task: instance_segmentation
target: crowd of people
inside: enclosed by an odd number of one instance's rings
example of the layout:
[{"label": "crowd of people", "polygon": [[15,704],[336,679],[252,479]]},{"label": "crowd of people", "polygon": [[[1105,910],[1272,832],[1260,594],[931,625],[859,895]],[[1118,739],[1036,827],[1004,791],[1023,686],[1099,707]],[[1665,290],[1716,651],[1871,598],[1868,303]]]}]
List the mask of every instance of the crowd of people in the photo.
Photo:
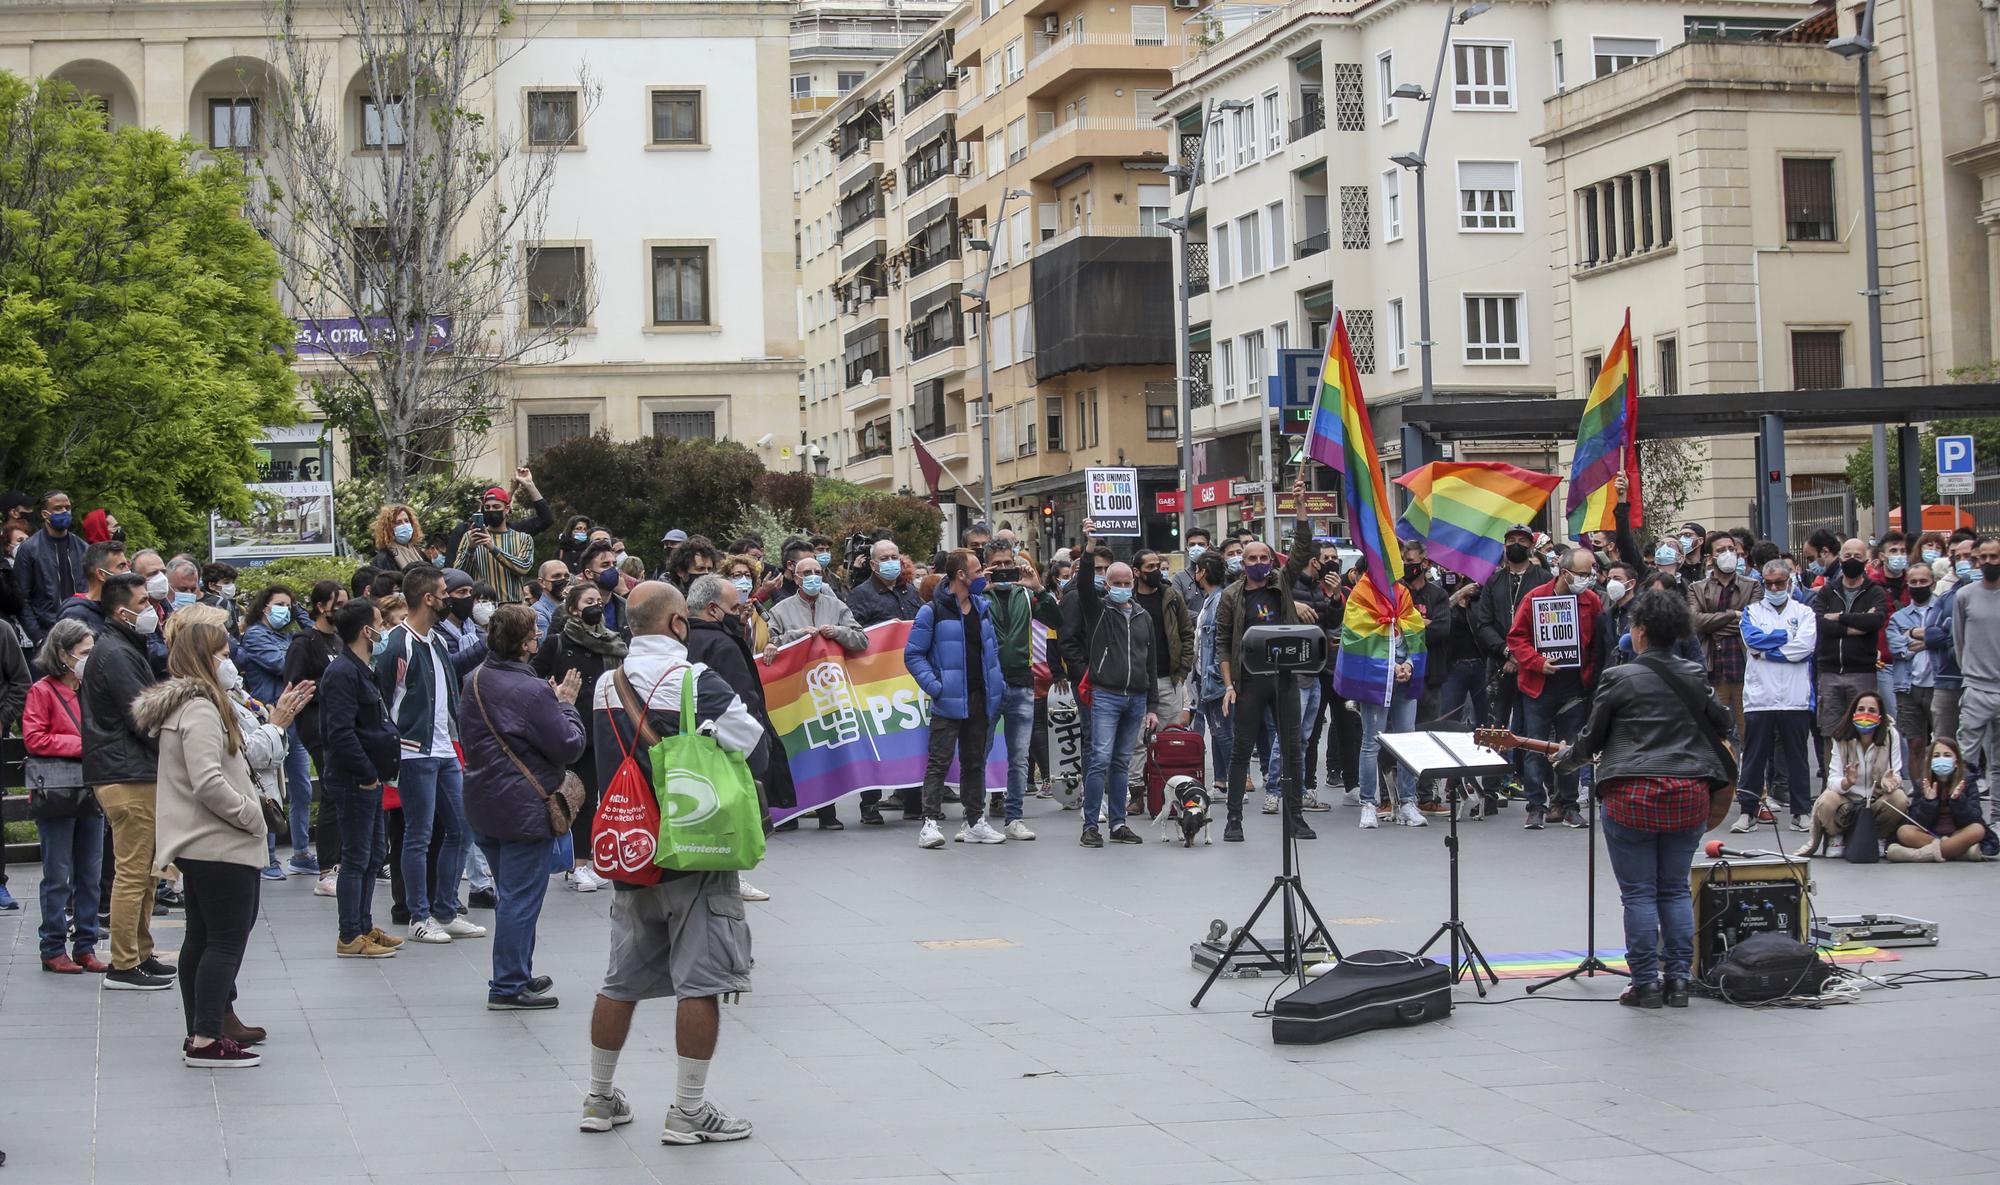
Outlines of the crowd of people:
[{"label": "crowd of people", "polygon": [[[1259,625],[1317,625],[1334,652],[1362,571],[1300,513],[1288,540],[1190,529],[1178,558],[1143,546],[1118,552],[1085,521],[1080,542],[1039,563],[1011,529],[977,524],[928,562],[904,555],[891,535],[732,542],[670,530],[652,572],[610,527],[573,515],[539,558],[533,536],[556,522],[527,469],[440,540],[426,537],[413,507],[385,505],[373,524],[374,555],[347,580],[237,594],[235,568],[126,546],[110,514],[76,515],[66,493],[6,500],[6,578],[0,581],[0,723],[22,722],[43,855],[41,957],[51,974],[98,974],[106,990],[182,990],[189,1066],[255,1065],[263,1032],[235,1015],[235,982],[263,884],[303,875],[331,899],[339,958],[390,959],[418,947],[491,937],[490,1009],[554,1009],[553,983],[534,969],[536,921],[552,882],[582,893],[613,888],[611,969],[595,1003],[586,1130],[608,1130],[633,1116],[611,1079],[637,1000],[677,999],[681,1079],[662,1137],[672,1142],[741,1138],[750,1128],[703,1098],[718,997],[748,986],[749,934],[741,901],[767,897],[734,873],[669,874],[656,886],[612,883],[592,868],[591,827],[599,795],[639,739],[678,731],[683,673],[697,671],[695,720],[748,761],[780,814],[795,801],[758,672],[782,647],[810,636],[857,653],[879,622],[909,621],[904,663],[930,703],[929,754],[922,784],[861,793],[858,822],[881,827],[896,806],[925,850],[944,850],[953,761],[965,845],[1031,841],[1027,799],[1058,796],[1048,703],[1058,692],[1086,704],[1076,830],[1082,847],[1138,844],[1148,739],[1170,723],[1203,733],[1228,842],[1241,842],[1254,770],[1265,814],[1285,813],[1298,839],[1317,838],[1306,816],[1351,808],[1358,828],[1419,827],[1453,807],[1442,789],[1383,759],[1384,733],[1493,724],[1568,750],[1520,753],[1513,774],[1476,785],[1469,808],[1485,814],[1520,803],[1526,828],[1587,828],[1600,807],[1614,867],[1643,889],[1660,942],[1631,939],[1639,1002],[1684,999],[1685,889],[1657,871],[1693,853],[1695,792],[1737,775],[1736,832],[1788,819],[1809,852],[1840,853],[1860,829],[1897,861],[1979,859],[1997,848],[1982,806],[1982,775],[2000,746],[2000,538],[1891,532],[1869,542],[1816,531],[1803,550],[1690,522],[1641,542],[1620,486],[1615,528],[1567,546],[1522,524],[1506,530],[1501,564],[1481,583],[1438,567],[1419,540],[1402,543],[1403,580],[1388,598],[1422,618],[1422,637],[1397,635],[1382,703],[1343,697],[1329,672],[1291,684],[1245,666],[1245,632]],[[177,965],[155,955],[149,920],[174,906],[186,910],[187,938]],[[1553,650],[1533,609],[1551,597],[1571,606],[1569,645]],[[985,758],[996,736],[1006,739],[1006,787],[985,785]],[[1688,720],[1707,720],[1742,756],[1711,753]],[[1695,695],[1683,709],[1643,682],[1646,669]],[[572,778],[583,796],[572,817],[550,807]],[[391,935],[373,914],[377,885],[389,886]],[[821,831],[845,827],[831,803],[812,812]]]}]

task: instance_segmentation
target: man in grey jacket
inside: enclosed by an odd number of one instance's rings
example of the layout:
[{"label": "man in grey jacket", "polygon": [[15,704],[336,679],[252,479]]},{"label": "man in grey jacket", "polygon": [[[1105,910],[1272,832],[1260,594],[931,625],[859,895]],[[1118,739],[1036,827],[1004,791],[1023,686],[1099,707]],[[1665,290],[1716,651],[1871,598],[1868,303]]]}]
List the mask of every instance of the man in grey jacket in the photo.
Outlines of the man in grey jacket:
[{"label": "man in grey jacket", "polygon": [[866,649],[868,640],[848,607],[827,585],[821,563],[814,556],[802,556],[795,565],[794,573],[799,585],[799,593],[778,603],[771,612],[771,639],[766,651],[767,657],[780,646],[813,634],[836,642],[851,653]]},{"label": "man in grey jacket", "polygon": [[[1110,769],[1127,769],[1142,732],[1157,730],[1160,695],[1152,655],[1155,638],[1154,620],[1135,600],[1135,575],[1128,563],[1111,563],[1101,611],[1094,582],[1079,581],[1083,621],[1092,622],[1084,646],[1092,692],[1088,758],[1086,766],[1081,845],[1102,848],[1104,840],[1097,827],[1098,810],[1104,803]],[[1108,807],[1110,838],[1114,843],[1138,844],[1144,841],[1126,825],[1127,795],[1112,793]],[[1089,547],[1094,524],[1084,523],[1085,547]]]}]

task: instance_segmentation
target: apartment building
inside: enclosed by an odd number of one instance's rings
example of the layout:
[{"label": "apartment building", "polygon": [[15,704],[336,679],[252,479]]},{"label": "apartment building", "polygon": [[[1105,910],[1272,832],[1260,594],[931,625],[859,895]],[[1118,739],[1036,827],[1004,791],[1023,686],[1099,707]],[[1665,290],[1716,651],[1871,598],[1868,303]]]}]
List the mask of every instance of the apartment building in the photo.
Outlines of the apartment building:
[{"label": "apartment building", "polygon": [[[490,432],[474,471],[500,476],[560,439],[601,429],[623,438],[649,433],[773,443],[796,438],[799,418],[789,207],[781,184],[788,165],[786,110],[773,100],[784,88],[790,6],[771,0],[727,0],[694,8],[667,0],[548,3],[526,0],[492,52],[500,65],[474,103],[499,134],[562,147],[541,239],[518,244],[520,298],[497,316],[562,327],[567,343],[543,365],[515,367],[505,376],[511,413]],[[84,6],[49,1],[14,4],[0,28],[0,70],[69,80],[101,102],[112,120],[188,135],[210,152],[259,152],[270,98],[286,82],[260,7],[179,0]],[[335,54],[321,103],[341,109],[358,167],[383,136],[400,136],[399,107],[366,97],[360,53],[335,4],[306,15]],[[601,87],[593,107],[578,85],[584,68]],[[300,318],[347,316],[350,310],[293,309]],[[346,449],[335,448],[336,470],[346,471]],[[454,335],[466,341],[478,327],[459,326]]]},{"label": "apartment building", "polygon": [[[1046,551],[1079,535],[1083,469],[1097,464],[1138,467],[1143,499],[1177,485],[1170,240],[1165,233],[1169,131],[1158,122],[1156,103],[1183,48],[1167,6],[1033,0],[979,4],[959,8],[797,137],[808,460],[844,477],[882,488],[923,488],[907,438],[920,438],[974,502],[984,491],[980,361],[987,350],[995,518],[1035,535]],[[991,325],[982,343],[977,305],[981,291],[989,297]]]},{"label": "apartment building", "polygon": [[790,33],[790,104],[794,133],[830,108],[953,9],[956,0],[799,0]]},{"label": "apartment building", "polygon": [[[1558,345],[1548,171],[1536,139],[1548,110],[1573,88],[1628,71],[1688,39],[1742,38],[1782,30],[1814,11],[1806,3],[1641,3],[1616,0],[1501,1],[1444,34],[1451,7],[1433,0],[1299,0],[1281,6],[1220,5],[1184,16],[1181,30],[1191,50],[1163,101],[1180,163],[1204,178],[1192,193],[1188,254],[1196,509],[1232,521],[1250,509],[1228,493],[1232,479],[1262,480],[1260,429],[1281,349],[1322,349],[1334,308],[1344,312],[1368,402],[1380,410],[1418,398],[1421,391],[1422,304],[1417,261],[1418,176],[1391,157],[1417,153],[1428,102],[1395,94],[1404,85],[1428,94],[1444,54],[1426,163],[1433,383],[1438,400],[1547,395],[1563,389],[1569,365]],[[1540,441],[1480,441],[1454,452],[1461,459],[1499,459],[1548,472],[1563,463],[1556,450]],[[1574,333],[1611,341],[1620,311],[1592,300],[1595,318]],[[1402,459],[1393,417],[1377,410],[1377,440],[1395,473]],[[1181,182],[1172,201],[1176,218],[1189,200]]]}]

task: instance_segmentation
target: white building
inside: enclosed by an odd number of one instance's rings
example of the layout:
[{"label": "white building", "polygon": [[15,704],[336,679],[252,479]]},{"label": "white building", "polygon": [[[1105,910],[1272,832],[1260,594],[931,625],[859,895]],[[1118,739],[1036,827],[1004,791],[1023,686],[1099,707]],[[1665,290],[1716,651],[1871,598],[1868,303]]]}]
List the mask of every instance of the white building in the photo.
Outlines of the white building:
[{"label": "white building", "polygon": [[955,7],[958,0],[799,0],[790,33],[790,104],[793,132],[801,129],[855,88]]}]

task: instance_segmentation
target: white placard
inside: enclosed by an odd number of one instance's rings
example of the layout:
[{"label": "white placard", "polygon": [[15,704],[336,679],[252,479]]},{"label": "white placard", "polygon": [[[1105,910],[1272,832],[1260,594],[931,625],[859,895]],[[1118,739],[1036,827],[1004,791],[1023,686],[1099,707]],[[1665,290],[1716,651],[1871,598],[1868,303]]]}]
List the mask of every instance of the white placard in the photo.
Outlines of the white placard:
[{"label": "white placard", "polygon": [[1136,537],[1141,535],[1137,469],[1128,468],[1088,468],[1085,475],[1086,511],[1092,522],[1095,537]]},{"label": "white placard", "polygon": [[1575,669],[1580,667],[1583,641],[1581,637],[1579,599],[1576,595],[1535,597],[1531,599],[1530,615],[1534,645],[1550,669]]}]

